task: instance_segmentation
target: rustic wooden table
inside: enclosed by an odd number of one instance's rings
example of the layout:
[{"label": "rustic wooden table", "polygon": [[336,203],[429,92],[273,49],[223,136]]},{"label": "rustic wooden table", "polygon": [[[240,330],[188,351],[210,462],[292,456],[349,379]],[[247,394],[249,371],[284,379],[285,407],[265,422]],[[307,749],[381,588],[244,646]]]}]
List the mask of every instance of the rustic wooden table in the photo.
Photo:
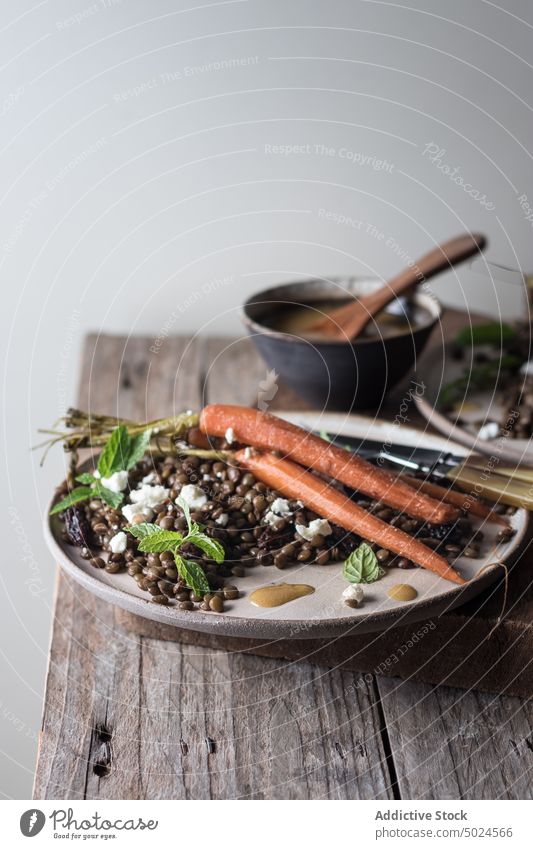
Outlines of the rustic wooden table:
[{"label": "rustic wooden table", "polygon": [[[532,798],[530,775],[533,768],[533,710],[528,700],[357,673],[340,667],[325,669],[304,661],[293,662],[152,639],[124,628],[119,613],[59,574],[34,793],[35,799],[325,799],[517,799]],[[215,401],[255,404],[267,371],[247,340],[167,338],[154,354],[152,338],[98,337],[86,340],[79,394],[80,406],[142,420]],[[279,409],[295,406],[295,399],[280,391],[271,404]]]}]

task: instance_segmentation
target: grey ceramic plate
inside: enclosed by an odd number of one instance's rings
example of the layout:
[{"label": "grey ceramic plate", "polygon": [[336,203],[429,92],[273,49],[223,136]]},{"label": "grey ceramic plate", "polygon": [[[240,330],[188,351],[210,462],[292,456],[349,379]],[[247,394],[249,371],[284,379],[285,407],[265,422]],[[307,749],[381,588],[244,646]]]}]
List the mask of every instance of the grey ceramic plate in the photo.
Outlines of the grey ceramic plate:
[{"label": "grey ceramic plate", "polygon": [[[438,409],[437,400],[442,387],[461,375],[465,364],[456,361],[452,355],[450,345],[445,345],[443,349],[433,349],[426,354],[423,360],[423,366],[416,378],[424,383],[426,388],[423,395],[414,395],[414,400],[420,412],[430,424],[446,436],[473,451],[491,456],[495,454],[505,463],[533,466],[533,443],[529,440],[512,439],[501,440],[499,436],[494,439],[480,439],[477,432],[482,424],[492,421],[500,421],[504,411],[501,402],[501,394],[497,392],[468,392],[462,410],[457,413],[444,413]],[[460,417],[465,422],[464,426],[455,420]]]},{"label": "grey ceramic plate", "polygon": [[[457,587],[423,569],[401,570],[392,567],[381,580],[365,587],[365,601],[358,609],[348,608],[341,599],[341,592],[347,585],[342,577],[340,563],[321,567],[297,564],[281,572],[274,567],[255,566],[245,578],[235,580],[242,592],[241,598],[226,604],[226,612],[222,614],[179,611],[175,606],[163,607],[150,603],[128,574],[111,575],[95,569],[79,556],[78,550],[62,541],[58,517],[45,517],[45,532],[50,551],[68,575],[102,600],[149,619],[183,628],[227,635],[270,640],[275,639],[324,637],[378,631],[408,622],[420,621],[453,608],[473,597],[502,574],[500,567],[486,568],[482,575],[475,577],[488,564],[507,559],[518,547],[526,532],[528,517],[526,511],[520,510],[511,518],[517,533],[510,542],[495,546],[496,527],[484,525],[486,557],[477,560],[462,558],[456,566],[470,582],[464,587]],[[311,429],[325,429],[350,435],[431,447],[445,446],[450,450],[462,451],[460,447],[435,436],[363,417],[334,414],[290,414],[285,416]],[[282,581],[312,584],[315,593],[277,608],[265,609],[254,606],[249,600],[250,592],[255,588]],[[398,582],[410,582],[418,591],[417,601],[407,604],[395,602],[386,596],[388,588]]]}]

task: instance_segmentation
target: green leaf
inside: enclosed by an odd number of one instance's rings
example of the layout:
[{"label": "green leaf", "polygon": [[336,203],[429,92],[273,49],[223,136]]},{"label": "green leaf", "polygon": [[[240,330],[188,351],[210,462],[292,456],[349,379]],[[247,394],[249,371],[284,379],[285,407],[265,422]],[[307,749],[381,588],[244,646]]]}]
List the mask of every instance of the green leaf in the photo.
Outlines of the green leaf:
[{"label": "green leaf", "polygon": [[124,530],[128,532],[137,539],[141,540],[150,535],[161,530],[160,526],[153,523],[144,522],[134,525],[127,526]]},{"label": "green leaf", "polygon": [[133,437],[130,437],[130,449],[125,470],[129,470],[144,457],[150,442],[152,430],[149,429]]},{"label": "green leaf", "polygon": [[350,554],[344,563],[342,576],[350,583],[370,583],[379,579],[384,573],[379,564],[375,554],[367,543],[363,543]]},{"label": "green leaf", "polygon": [[95,486],[91,490],[93,496],[102,500],[110,506],[115,509],[121,505],[124,497],[123,492],[115,492],[107,488],[97,481]]},{"label": "green leaf", "polygon": [[157,531],[143,537],[139,545],[139,549],[144,552],[151,553],[157,553],[176,549],[183,541],[183,537],[181,533],[172,531],[166,531],[158,527]]},{"label": "green leaf", "polygon": [[96,479],[93,474],[89,473],[82,473],[76,477],[76,481],[85,484],[90,485],[96,482]]},{"label": "green leaf", "polygon": [[125,470],[130,452],[130,439],[126,425],[119,425],[112,433],[105,445],[100,455],[98,463],[98,470],[102,478],[109,478],[114,472]]},{"label": "green leaf", "polygon": [[84,486],[85,487],[78,487],[74,489],[64,498],[55,505],[50,512],[50,516],[58,513],[77,503],[87,500],[93,496],[94,492],[92,488]]},{"label": "green leaf", "polygon": [[200,532],[191,532],[185,537],[184,542],[191,543],[203,551],[210,559],[214,560],[218,563],[223,563],[225,556],[225,551],[221,543]]},{"label": "green leaf", "polygon": [[513,340],[517,337],[517,331],[511,326],[507,324],[498,322],[489,322],[484,324],[464,327],[457,333],[455,341],[459,345],[465,347],[481,345],[492,345],[500,347],[500,345]]},{"label": "green leaf", "polygon": [[188,527],[190,533],[192,529],[191,526],[192,523],[191,520],[190,509],[188,504],[181,495],[176,498],[176,504],[180,507],[184,514]]},{"label": "green leaf", "polygon": [[178,573],[190,589],[199,596],[202,596],[210,591],[208,582],[202,567],[197,563],[183,558],[177,553],[175,557],[176,566]]}]

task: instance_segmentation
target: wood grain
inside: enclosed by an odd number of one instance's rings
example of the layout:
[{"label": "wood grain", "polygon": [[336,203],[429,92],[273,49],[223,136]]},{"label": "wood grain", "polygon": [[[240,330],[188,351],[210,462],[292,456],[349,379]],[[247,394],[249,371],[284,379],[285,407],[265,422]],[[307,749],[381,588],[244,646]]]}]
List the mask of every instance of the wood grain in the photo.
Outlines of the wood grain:
[{"label": "wood grain", "polygon": [[[533,763],[532,711],[527,701],[386,678],[344,667],[324,668],[308,662],[157,639],[155,630],[148,636],[126,614],[100,602],[60,574],[56,601],[34,798],[227,799],[456,798],[531,798],[530,775]],[[247,341],[167,338],[157,354],[150,351],[152,339],[103,337],[87,339],[80,382],[79,405],[124,416],[146,418],[215,400],[255,403],[266,370]],[[271,406],[296,408],[300,403],[280,385]],[[420,665],[414,647],[408,656],[413,671]]]}]

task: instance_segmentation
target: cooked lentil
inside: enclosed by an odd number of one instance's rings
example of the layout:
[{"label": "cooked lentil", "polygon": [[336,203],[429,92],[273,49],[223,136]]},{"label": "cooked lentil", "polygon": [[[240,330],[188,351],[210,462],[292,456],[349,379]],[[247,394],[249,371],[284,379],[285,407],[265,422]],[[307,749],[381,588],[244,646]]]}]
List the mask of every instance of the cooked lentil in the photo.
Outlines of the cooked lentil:
[{"label": "cooked lentil", "polygon": [[[224,563],[217,565],[191,544],[183,547],[183,555],[201,564],[204,569],[211,591],[202,598],[187,588],[178,574],[171,551],[145,555],[138,550],[138,541],[127,533],[127,550],[119,554],[110,553],[109,543],[113,536],[129,524],[121,512],[96,499],[63,512],[63,539],[80,548],[80,554],[94,566],[113,574],[126,571],[155,604],[175,604],[183,611],[198,610],[222,612],[226,602],[236,600],[240,594],[237,586],[227,583],[225,579],[243,577],[247,570],[266,565],[284,569],[297,562],[323,566],[329,562],[343,560],[362,540],[331,524],[332,534],[325,536],[317,534],[310,540],[303,539],[296,531],[295,524],[307,526],[319,517],[296,501],[289,501],[290,515],[277,518],[271,524],[266,518],[272,505],[281,495],[255,479],[252,474],[219,461],[201,460],[193,456],[183,457],[167,456],[159,459],[146,457],[129,472],[128,485],[130,490],[136,489],[148,473],[153,474],[152,485],[164,485],[169,491],[169,498],[156,509],[153,521],[164,530],[186,531],[187,523],[175,500],[184,485],[195,483],[207,496],[207,504],[191,512],[192,520],[204,525],[206,534],[222,543],[226,554]],[[435,526],[411,519],[384,505],[352,494],[358,503],[385,521],[406,531],[453,561],[459,555],[479,557],[483,533],[474,530],[467,516],[452,524]],[[380,565],[405,569],[418,568],[411,562],[371,543]],[[509,538],[508,531],[501,531],[497,538],[503,542]],[[68,489],[66,482],[57,490],[62,497]],[[224,523],[216,523],[220,516],[224,516]],[[135,517],[133,521],[144,521],[144,517]]]}]

